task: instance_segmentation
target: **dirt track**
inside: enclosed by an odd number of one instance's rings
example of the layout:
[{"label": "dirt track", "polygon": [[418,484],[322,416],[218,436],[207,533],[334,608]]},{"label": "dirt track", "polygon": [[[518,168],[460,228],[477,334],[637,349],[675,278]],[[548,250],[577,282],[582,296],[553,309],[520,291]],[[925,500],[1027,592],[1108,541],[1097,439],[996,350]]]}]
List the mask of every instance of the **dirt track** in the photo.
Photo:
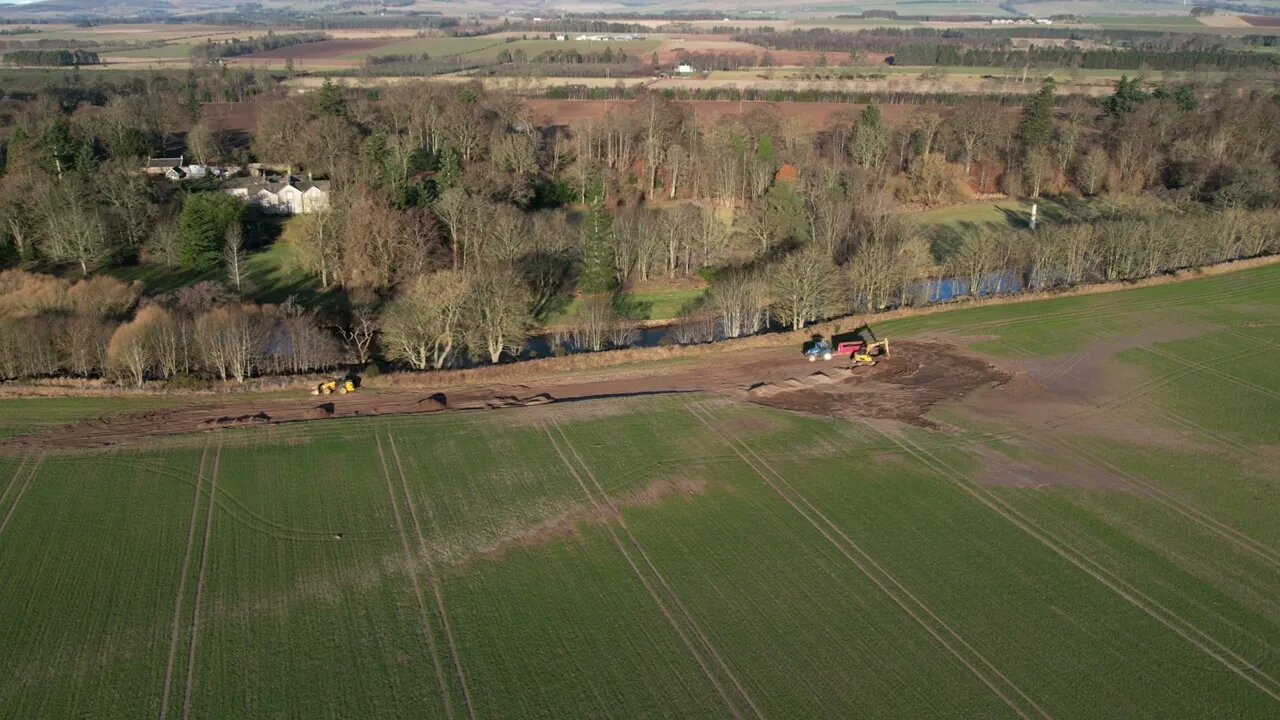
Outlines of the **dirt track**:
[{"label": "dirt track", "polygon": [[436,391],[396,389],[322,398],[307,396],[286,400],[229,399],[225,405],[125,414],[69,425],[0,442],[0,451],[80,449],[133,445],[154,438],[241,427],[350,417],[444,412],[538,405],[596,398],[684,392],[709,392],[794,411],[843,417],[880,418],[927,426],[924,415],[935,403],[964,395],[977,388],[1005,383],[1010,375],[985,361],[944,343],[904,341],[892,344],[892,356],[872,367],[848,368],[848,361],[808,363],[796,348],[763,348],[713,354],[679,366],[656,365],[626,374],[608,373],[591,380],[557,379],[522,385],[470,385]]}]

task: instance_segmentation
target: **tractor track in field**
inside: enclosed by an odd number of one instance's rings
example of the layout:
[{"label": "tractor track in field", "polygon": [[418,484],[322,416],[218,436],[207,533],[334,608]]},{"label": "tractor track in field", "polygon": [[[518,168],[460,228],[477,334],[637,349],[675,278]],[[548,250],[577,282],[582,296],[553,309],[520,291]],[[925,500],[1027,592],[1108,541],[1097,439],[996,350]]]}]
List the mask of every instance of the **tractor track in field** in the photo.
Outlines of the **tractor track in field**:
[{"label": "tractor track in field", "polygon": [[[743,713],[731,697],[731,693],[710,666],[711,661],[717,664],[737,693],[758,719],[764,720],[765,716],[754,702],[732,670],[712,644],[687,608],[680,600],[636,538],[592,471],[570,443],[567,436],[558,425],[554,425],[561,439],[558,441],[548,425],[543,424],[542,428],[553,448],[588,500],[600,510],[612,514],[616,522],[606,523],[606,527],[616,548],[626,561],[644,589],[657,606],[735,719],[741,720]],[[621,527],[629,542],[670,596],[665,602],[652,580],[648,578],[619,535],[616,527]],[[599,496],[594,493],[583,478],[584,474],[590,478]],[[694,635],[703,647],[700,651]],[[683,624],[677,617],[677,613],[684,618]],[[577,461],[577,466],[570,458],[570,453]]]},{"label": "tractor track in field", "polygon": [[883,434],[952,487],[968,495],[1038,541],[1052,552],[1090,576],[1105,587],[1273,699],[1280,702],[1280,682],[1215,638],[1107,569],[1087,554],[1077,549],[1011,505],[997,494],[971,481],[962,473],[903,434],[896,437],[867,423],[870,427]]},{"label": "tractor track in field", "polygon": [[[274,522],[254,512],[245,504],[224,489],[216,496],[211,496],[220,509],[234,522],[250,531],[278,540],[306,543],[334,542],[338,534],[333,531],[291,527]],[[166,465],[142,460],[134,462],[114,461],[108,458],[95,458],[93,464],[130,470],[144,468],[150,476],[163,477],[191,485],[188,475],[175,472]],[[361,537],[385,537],[381,534],[364,532]],[[389,537],[394,531],[384,535]],[[200,485],[192,485],[198,489]]]},{"label": "tractor track in field", "polygon": [[200,627],[200,613],[205,586],[215,504],[212,499],[216,494],[216,490],[219,477],[221,444],[215,448],[210,477],[210,486],[209,490],[210,500],[207,504],[207,509],[192,611],[190,630],[188,661],[182,709],[182,716],[184,720],[190,717],[192,697],[196,681],[195,671]]},{"label": "tractor track in field", "polygon": [[[20,486],[3,518],[0,522],[0,535],[2,535],[19,504],[43,463],[44,455],[40,455],[26,472],[25,477]],[[8,495],[26,463],[24,458],[24,462],[11,480],[5,491],[4,496]]]},{"label": "tractor track in field", "polygon": [[[687,409],[714,434],[731,447],[737,455],[766,485],[772,489],[889,599],[913,620],[1019,717],[1026,719],[1036,716],[1051,720],[1051,716],[991,662],[843,531],[748,445],[717,425],[714,414],[695,403],[687,403]],[[1021,702],[1013,700],[1015,695],[1021,698]]]},{"label": "tractor track in field", "polygon": [[1057,439],[1036,438],[1041,445],[1050,451],[1061,451],[1074,456],[1098,470],[1109,473],[1127,484],[1132,489],[1175,512],[1209,532],[1215,534],[1243,551],[1255,556],[1273,568],[1280,569],[1280,554],[1260,541],[1198,509],[1169,492],[1117,466],[1098,455],[1079,446]]},{"label": "tractor track in field", "polygon": [[402,546],[407,571],[418,607],[422,630],[431,659],[442,704],[446,717],[455,718],[452,698],[446,678],[430,617],[430,612],[417,572],[417,562],[413,555],[407,532],[395,494],[389,466],[380,437],[375,436],[378,455],[395,524]]},{"label": "tractor track in field", "polygon": [[[388,433],[387,439],[400,481],[423,559],[426,563],[429,583],[459,684],[462,689],[468,717],[475,720],[476,712],[461,660],[455,636],[449,618],[441,586],[439,574],[426,543],[426,538],[422,529],[413,495],[410,489],[393,436]],[[434,531],[438,529],[429,499],[424,499],[422,503],[426,510],[428,524]]]},{"label": "tractor track in field", "polygon": [[19,478],[24,476],[24,472],[30,459],[28,455],[24,454],[10,479],[6,484],[3,493],[0,493],[0,508],[3,508],[13,488],[18,482]]},{"label": "tractor track in field", "polygon": [[723,658],[716,647],[700,626],[693,613],[689,610],[626,523],[618,506],[608,493],[594,472],[572,443],[559,423],[553,420],[552,424],[563,441],[565,447],[597,489],[610,511],[616,514],[618,522],[650,569],[655,577],[670,596],[677,608],[687,619],[694,632],[708,650],[712,657],[725,673],[756,716],[763,719],[765,716],[757,706],[732,668]]},{"label": "tractor track in field", "polygon": [[[1280,552],[1230,525],[1197,508],[1158,486],[1116,466],[1093,452],[1042,431],[1018,433],[1018,437],[1036,442],[1049,449],[1063,451],[1116,478],[1132,489],[1177,513],[1211,533],[1215,534],[1245,552],[1255,556],[1274,568],[1280,568]],[[1144,396],[1153,390],[1192,373],[1200,368],[1186,367],[1155,378],[1144,385],[1138,396]],[[1005,345],[1026,356],[1031,356],[1030,352],[1015,343],[1005,341]],[[1255,348],[1242,350],[1251,355],[1261,350]],[[1242,444],[1226,443],[1232,447],[1241,448]],[[1188,365],[1201,365],[1197,363],[1184,363]],[[1167,355],[1158,351],[1157,355]],[[1202,428],[1200,432],[1209,432]],[[1149,347],[1141,348],[1150,351]]]},{"label": "tractor track in field", "polygon": [[[1142,398],[1159,389],[1196,372],[1196,368],[1187,367],[1142,382],[1132,387],[1127,391],[1089,407],[1064,415],[1045,424],[1045,429],[1055,429],[1075,424]],[[1257,347],[1243,349],[1218,358],[1223,361],[1243,359],[1263,352],[1266,348]],[[1030,355],[1024,350],[1004,339],[1005,345]]]},{"label": "tractor track in field", "polygon": [[1202,372],[1214,376],[1257,394],[1261,394],[1276,400],[1280,400],[1280,393],[1247,380],[1241,379],[1220,370],[1205,362],[1192,361],[1152,347],[1144,347],[1144,351],[1183,366],[1194,372]]},{"label": "tractor track in field", "polygon": [[199,507],[208,449],[207,444],[201,454],[197,470],[188,535],[184,549],[179,582],[175,598],[173,617],[171,623],[170,641],[166,662],[159,720],[167,719],[173,677],[181,634],[181,619],[183,606],[185,602],[187,580],[190,569],[190,563],[195,542]]},{"label": "tractor track in field", "polygon": [[1280,286],[1280,278],[1241,285],[1235,284],[1210,292],[1191,295],[1178,299],[1171,300],[1167,299],[1149,300],[1106,308],[1092,308],[1022,315],[1015,318],[977,322],[965,325],[966,331],[979,332],[984,330],[999,329],[1030,323],[1052,320],[1058,321],[1080,319],[1098,320],[1163,308],[1228,300],[1257,290]]},{"label": "tractor track in field", "polygon": [[1224,445],[1229,446],[1246,455],[1254,457],[1258,456],[1256,450],[1247,444],[1199,424],[1181,415],[1160,407],[1148,401],[1141,401],[1142,411],[1158,415],[1172,423],[1178,425],[1191,432],[1201,434],[1207,438]]}]

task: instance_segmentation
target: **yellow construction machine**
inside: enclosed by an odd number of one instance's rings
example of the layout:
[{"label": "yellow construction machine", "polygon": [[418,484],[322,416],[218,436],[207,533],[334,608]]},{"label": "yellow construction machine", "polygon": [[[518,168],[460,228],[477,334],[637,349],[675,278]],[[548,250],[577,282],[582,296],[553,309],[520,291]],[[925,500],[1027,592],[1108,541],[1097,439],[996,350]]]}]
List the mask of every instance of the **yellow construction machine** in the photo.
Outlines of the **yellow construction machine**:
[{"label": "yellow construction machine", "polygon": [[862,349],[851,354],[851,359],[855,365],[864,366],[874,366],[877,362],[874,356],[878,355],[882,355],[886,358],[890,358],[888,340],[885,339],[865,345]]},{"label": "yellow construction machine", "polygon": [[348,377],[329,380],[318,384],[311,392],[312,395],[330,395],[335,393],[344,394],[353,393],[357,390],[354,380]]}]

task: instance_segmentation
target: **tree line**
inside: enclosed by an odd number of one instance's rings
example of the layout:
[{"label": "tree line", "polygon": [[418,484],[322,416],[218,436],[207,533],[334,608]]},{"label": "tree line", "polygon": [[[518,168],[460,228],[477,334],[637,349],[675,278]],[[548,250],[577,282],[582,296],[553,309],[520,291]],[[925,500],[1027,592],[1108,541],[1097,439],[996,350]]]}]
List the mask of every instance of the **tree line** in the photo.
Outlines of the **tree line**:
[{"label": "tree line", "polygon": [[3,62],[8,65],[40,66],[47,67],[63,67],[100,64],[100,58],[96,52],[84,50],[57,49],[59,50],[20,50],[3,53]]},{"label": "tree line", "polygon": [[222,41],[211,39],[192,48],[191,53],[193,58],[207,62],[223,58],[245,55],[329,40],[333,37],[323,32],[305,32],[282,34],[276,34],[271,30],[266,35],[247,39],[234,38]]},{"label": "tree line", "polygon": [[829,28],[810,28],[781,32],[767,28],[747,30],[734,39],[775,49],[846,52],[852,48],[867,51],[891,53],[906,44],[950,44],[970,47],[1009,48],[1015,39],[1040,39],[1082,41],[1125,49],[1137,49],[1155,51],[1207,51],[1229,49],[1247,42],[1247,38],[1235,38],[1199,33],[1180,33],[1119,27],[1096,29],[1037,25],[1006,28],[985,26],[980,28],[884,27],[846,31]]},{"label": "tree line", "polygon": [[903,44],[894,51],[893,62],[900,65],[958,66],[963,67],[1002,67],[1023,66],[1095,69],[1188,71],[1201,70],[1234,71],[1245,70],[1275,70],[1280,63],[1273,55],[1257,52],[1214,50],[1186,51],[1165,51],[1134,49],[1076,49],[1060,47],[1032,47],[1026,50],[983,48],[967,48],[945,44]]},{"label": "tree line", "polygon": [[46,275],[11,270],[0,272],[0,379],[55,377],[110,377],[135,386],[147,380],[171,380],[199,376],[240,381],[257,374],[306,372],[333,366],[341,357],[339,345],[331,330],[320,326],[314,313],[289,302],[279,305],[256,305],[237,302],[220,283],[200,283],[170,294],[141,299],[138,284],[127,284],[104,275],[73,282]]},{"label": "tree line", "polygon": [[499,52],[497,60],[500,63],[517,62],[529,62],[541,64],[624,64],[634,59],[621,49],[615,50],[607,46],[603,51],[591,51],[583,53],[573,48],[546,50],[528,59],[520,48],[511,53],[505,49]]}]

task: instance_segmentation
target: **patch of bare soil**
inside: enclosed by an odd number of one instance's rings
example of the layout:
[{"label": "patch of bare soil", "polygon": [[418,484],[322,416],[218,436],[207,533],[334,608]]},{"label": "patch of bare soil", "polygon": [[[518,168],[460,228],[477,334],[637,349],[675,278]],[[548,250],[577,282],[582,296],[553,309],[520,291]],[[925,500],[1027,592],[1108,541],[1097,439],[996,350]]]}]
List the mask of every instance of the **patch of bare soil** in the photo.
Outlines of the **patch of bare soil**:
[{"label": "patch of bare soil", "polygon": [[1087,488],[1124,489],[1124,484],[1113,476],[1092,468],[1077,465],[1070,467],[1060,465],[1053,467],[1039,463],[1015,460],[986,447],[978,447],[973,450],[984,460],[981,472],[976,478],[979,483],[996,486],[1031,488],[1041,488],[1058,485]]},{"label": "patch of bare soil", "polygon": [[1153,423],[1139,422],[1114,411],[1126,406],[1138,406],[1174,378],[1152,377],[1112,360],[1121,352],[1160,343],[1189,341],[1205,332],[1205,328],[1191,324],[1149,326],[1139,332],[1113,338],[1101,338],[1078,351],[1053,357],[1015,358],[1004,362],[1011,372],[1010,381],[988,390],[975,393],[964,402],[964,409],[974,416],[1034,433],[1057,431],[1086,432],[1137,444],[1188,448],[1195,442],[1183,433]]},{"label": "patch of bare soil", "polygon": [[[474,556],[490,560],[500,559],[512,549],[541,546],[558,539],[574,537],[578,534],[578,525],[603,525],[618,518],[618,511],[630,507],[640,507],[656,505],[670,498],[689,498],[705,494],[707,490],[706,480],[682,478],[655,479],[644,487],[613,496],[611,508],[595,505],[582,504],[569,507],[563,512],[535,526],[518,528],[475,552]],[[472,554],[453,558],[452,566],[465,566],[473,560]]]},{"label": "patch of bare soil", "polygon": [[682,365],[651,365],[608,374],[586,381],[569,376],[527,384],[467,385],[432,393],[419,390],[369,390],[335,397],[322,405],[305,395],[286,400],[228,399],[225,405],[124,414],[72,424],[0,442],[0,451],[79,449],[130,445],[157,438],[227,428],[363,416],[468,411],[546,405],[555,411],[569,402],[600,398],[691,392],[709,392],[789,410],[838,417],[891,419],[927,427],[924,414],[938,402],[963,396],[977,388],[1005,382],[1009,374],[986,361],[945,343],[903,341],[892,344],[892,357],[880,359],[874,367],[848,368],[845,362],[808,363],[798,347],[763,347],[707,355]]},{"label": "patch of bare soil", "polygon": [[924,416],[934,405],[945,400],[960,398],[978,388],[1001,385],[1009,380],[1009,374],[987,361],[959,350],[953,346],[934,342],[903,342],[893,344],[891,358],[880,358],[873,367],[851,367],[833,366],[774,382],[758,383],[746,389],[746,398],[753,402],[794,411],[854,419],[888,419],[926,427],[934,424]]}]

